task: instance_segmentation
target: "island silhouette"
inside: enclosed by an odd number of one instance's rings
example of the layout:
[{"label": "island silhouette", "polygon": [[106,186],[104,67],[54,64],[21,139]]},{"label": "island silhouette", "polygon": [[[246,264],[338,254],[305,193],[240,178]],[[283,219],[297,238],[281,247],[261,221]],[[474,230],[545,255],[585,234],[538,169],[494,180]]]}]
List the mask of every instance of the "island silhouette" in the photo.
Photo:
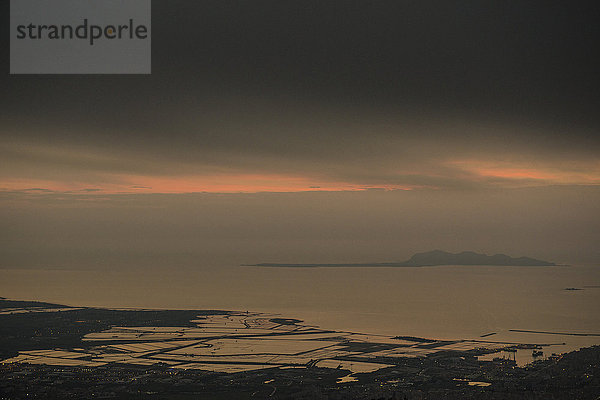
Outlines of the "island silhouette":
[{"label": "island silhouette", "polygon": [[555,266],[555,263],[536,259],[528,257],[513,257],[503,254],[487,255],[470,251],[466,251],[458,253],[452,253],[440,250],[434,250],[415,254],[409,259],[402,262],[349,263],[335,263],[313,264],[289,263],[270,263],[246,264],[243,266],[276,267],[368,267],[372,266],[379,267],[416,267],[431,266],[454,265],[509,266]]}]

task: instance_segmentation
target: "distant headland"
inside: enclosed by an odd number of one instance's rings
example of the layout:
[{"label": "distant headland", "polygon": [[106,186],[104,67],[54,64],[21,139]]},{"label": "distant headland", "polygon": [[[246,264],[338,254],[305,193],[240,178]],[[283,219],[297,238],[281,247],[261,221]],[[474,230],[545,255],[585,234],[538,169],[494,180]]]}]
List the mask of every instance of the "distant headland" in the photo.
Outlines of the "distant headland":
[{"label": "distant headland", "polygon": [[489,255],[468,251],[457,253],[451,253],[439,250],[434,250],[428,252],[418,253],[414,254],[408,261],[399,262],[357,263],[308,264],[263,263],[258,264],[244,265],[245,266],[276,267],[416,267],[433,266],[452,265],[463,266],[470,265],[493,266],[555,266],[556,264],[552,262],[544,261],[528,257],[512,257],[502,254]]}]

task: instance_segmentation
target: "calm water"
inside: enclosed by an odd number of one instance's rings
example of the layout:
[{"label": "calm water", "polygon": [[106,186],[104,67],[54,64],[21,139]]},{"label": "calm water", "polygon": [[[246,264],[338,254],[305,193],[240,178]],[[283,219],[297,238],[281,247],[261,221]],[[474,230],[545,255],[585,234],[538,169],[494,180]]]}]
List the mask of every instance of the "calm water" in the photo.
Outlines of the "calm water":
[{"label": "calm water", "polygon": [[[559,350],[600,343],[600,336],[564,336],[511,333],[509,329],[600,334],[600,267],[586,266],[552,267],[477,267],[465,266],[406,268],[274,268],[223,266],[188,269],[98,271],[48,270],[0,270],[0,296],[17,299],[32,299],[80,306],[249,310],[285,314],[325,328],[392,335],[410,335],[434,338],[475,338],[487,333],[499,332],[487,339],[551,343],[568,342]],[[565,291],[567,287],[583,288],[577,291]]]}]

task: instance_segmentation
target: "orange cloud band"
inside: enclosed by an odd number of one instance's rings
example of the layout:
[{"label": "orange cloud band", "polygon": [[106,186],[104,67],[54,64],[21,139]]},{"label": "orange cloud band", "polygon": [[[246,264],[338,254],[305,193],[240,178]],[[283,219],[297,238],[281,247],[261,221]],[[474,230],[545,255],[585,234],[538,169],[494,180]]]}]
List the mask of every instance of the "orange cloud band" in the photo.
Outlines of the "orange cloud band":
[{"label": "orange cloud band", "polygon": [[114,176],[109,180],[101,183],[87,182],[70,182],[47,180],[15,179],[0,181],[0,189],[10,191],[42,191],[104,193],[110,194],[125,193],[195,193],[199,192],[220,193],[292,192],[321,191],[358,191],[376,188],[391,190],[410,190],[412,187],[393,185],[362,185],[343,182],[330,182],[320,181],[305,177],[279,175],[241,174],[225,174],[221,175],[164,177],[124,175]]}]

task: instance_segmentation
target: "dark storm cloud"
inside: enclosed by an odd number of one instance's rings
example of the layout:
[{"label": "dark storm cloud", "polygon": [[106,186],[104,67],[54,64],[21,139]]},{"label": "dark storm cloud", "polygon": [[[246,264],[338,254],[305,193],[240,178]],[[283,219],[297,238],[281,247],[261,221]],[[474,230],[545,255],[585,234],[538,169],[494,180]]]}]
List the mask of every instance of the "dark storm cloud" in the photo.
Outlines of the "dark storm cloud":
[{"label": "dark storm cloud", "polygon": [[[362,183],[459,186],[473,173],[444,163],[456,159],[498,159],[530,164],[551,158],[579,164],[578,171],[597,160],[600,95],[597,70],[598,7],[595,2],[449,1],[221,1],[153,1],[153,75],[145,76],[2,76],[0,127],[6,140],[2,149],[7,174],[75,179],[84,171],[95,176],[92,185],[107,173],[176,175],[230,170],[319,174],[331,179]],[[3,22],[8,23],[8,2],[3,2]],[[8,60],[8,45],[2,52]]]},{"label": "dark storm cloud", "polygon": [[[177,19],[179,28],[175,45],[169,52],[173,63],[190,67],[190,59],[194,59],[191,74],[199,71],[237,83],[256,83],[267,91],[289,86],[297,91],[329,95],[331,100],[389,102],[449,105],[457,102],[468,108],[476,107],[482,102],[494,111],[513,111],[522,106],[544,112],[559,104],[579,114],[582,107],[592,112],[588,103],[594,95],[588,86],[597,82],[594,48],[598,35],[598,7],[593,3],[490,1],[426,1],[418,2],[396,1],[361,2],[335,1],[268,1],[234,2],[208,1],[192,6],[183,2],[177,5],[169,4],[165,14]],[[158,28],[173,32],[167,18],[159,20]],[[170,36],[164,34],[159,41]]]},{"label": "dark storm cloud", "polygon": [[[118,121],[147,117],[146,110],[173,105],[169,112],[175,113],[180,101],[217,98],[224,91],[239,93],[260,91],[266,95],[294,95],[312,102],[322,99],[352,103],[458,106],[480,112],[533,114],[546,118],[558,113],[568,119],[596,119],[598,74],[597,48],[599,7],[596,2],[448,1],[301,1],[257,0],[253,1],[189,0],[162,1],[153,0],[153,75],[149,77],[4,77],[9,90],[2,95],[6,102],[22,109],[46,109],[59,112],[84,111],[90,106],[85,119],[102,119],[102,113],[108,112]],[[34,101],[31,108],[23,107],[28,99]],[[124,105],[127,112],[114,112]],[[3,12],[5,23],[9,12]]]}]

